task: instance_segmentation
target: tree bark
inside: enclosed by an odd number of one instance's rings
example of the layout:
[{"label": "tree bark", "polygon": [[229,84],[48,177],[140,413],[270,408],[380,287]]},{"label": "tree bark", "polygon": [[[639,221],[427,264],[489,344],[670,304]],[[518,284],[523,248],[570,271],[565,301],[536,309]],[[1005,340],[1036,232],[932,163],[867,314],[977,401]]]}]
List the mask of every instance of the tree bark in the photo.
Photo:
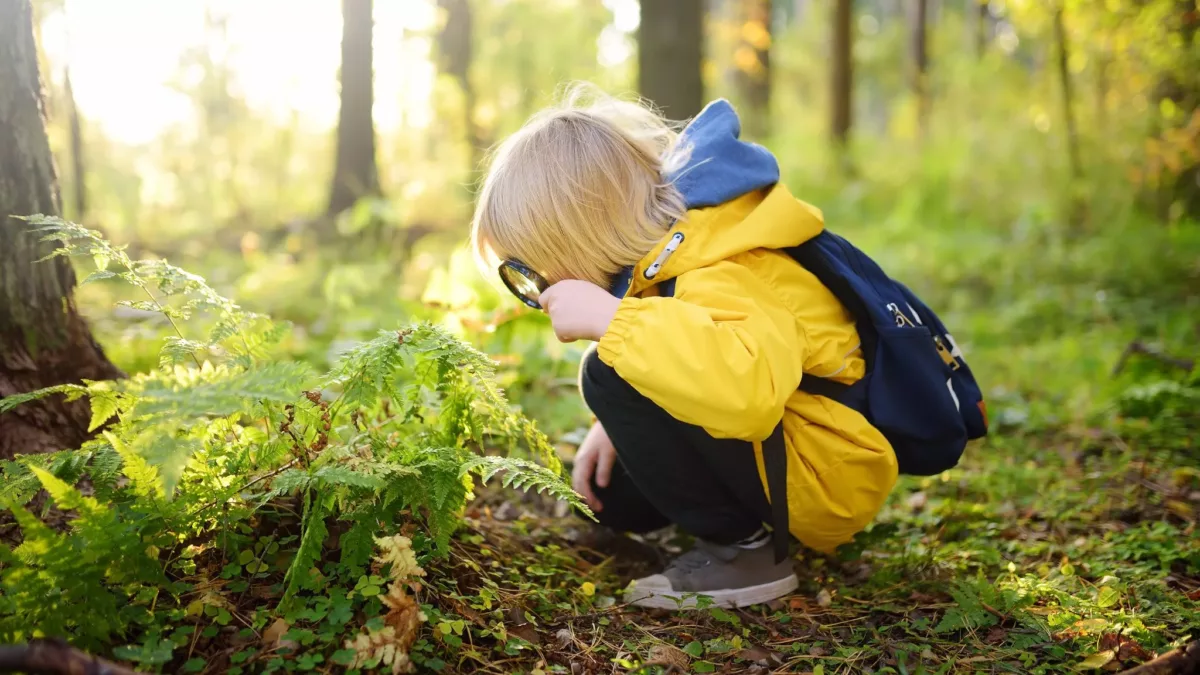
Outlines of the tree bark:
[{"label": "tree bark", "polygon": [[831,67],[831,137],[834,144],[839,151],[844,149],[848,142],[852,126],[853,65],[852,61],[853,41],[852,19],[853,15],[853,0],[835,0],[833,15]]},{"label": "tree bark", "polygon": [[67,69],[64,76],[65,84],[64,93],[68,107],[70,151],[72,166],[72,204],[74,208],[74,213],[71,217],[80,222],[86,221],[87,196],[85,162],[83,151],[83,142],[80,118],[73,93],[69,69]]},{"label": "tree bark", "polygon": [[640,94],[654,103],[672,120],[690,119],[700,112],[704,104],[704,90],[702,76],[704,10],[702,0],[642,0],[640,25],[637,30],[638,56],[638,86]]},{"label": "tree bark", "polygon": [[917,120],[919,136],[923,139],[927,130],[930,102],[928,87],[928,69],[927,32],[928,0],[912,0],[910,22],[910,44],[911,48],[910,83],[917,106]]},{"label": "tree bark", "polygon": [[373,0],[342,0],[343,14],[340,83],[340,110],[337,137],[336,161],[327,213],[335,215],[350,207],[362,196],[380,194],[376,158],[375,135],[372,113],[373,101],[372,39],[373,33]]},{"label": "tree bark", "polygon": [[770,106],[772,83],[772,74],[770,64],[770,51],[772,40],[772,0],[736,0],[738,4],[737,20],[740,37],[735,56],[735,81],[745,106],[743,120],[746,133],[753,138],[762,138],[771,132]]},{"label": "tree bark", "polygon": [[[67,259],[59,257],[43,263],[34,263],[55,249],[53,244],[39,242],[27,233],[25,224],[11,215],[60,214],[60,205],[56,173],[45,128],[45,108],[33,33],[32,10],[29,0],[0,0],[0,397],[83,379],[111,379],[124,375],[106,359],[74,305],[75,274]],[[0,458],[10,458],[16,453],[32,454],[76,447],[87,439],[90,413],[87,401],[66,402],[59,396],[24,405],[0,417]]]},{"label": "tree bark", "polygon": [[1082,177],[1082,166],[1075,118],[1073,85],[1069,69],[1070,48],[1065,28],[1064,9],[1061,5],[1054,11],[1053,24],[1057,49],[1057,62],[1063,101],[1063,113],[1071,175],[1074,180]]}]

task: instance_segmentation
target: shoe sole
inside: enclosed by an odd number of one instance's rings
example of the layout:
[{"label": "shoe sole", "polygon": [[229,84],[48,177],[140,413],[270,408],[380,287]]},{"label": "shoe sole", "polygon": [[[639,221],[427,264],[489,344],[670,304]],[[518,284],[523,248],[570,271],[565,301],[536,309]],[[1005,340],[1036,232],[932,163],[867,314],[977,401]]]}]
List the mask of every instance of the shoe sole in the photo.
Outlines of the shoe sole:
[{"label": "shoe sole", "polygon": [[798,579],[794,574],[781,579],[764,584],[736,589],[724,589],[701,593],[678,594],[663,592],[647,591],[644,597],[636,597],[641,594],[635,588],[629,595],[636,598],[628,601],[633,605],[649,608],[676,610],[699,609],[698,597],[712,598],[711,606],[737,608],[766,603],[790,593],[798,588]]}]

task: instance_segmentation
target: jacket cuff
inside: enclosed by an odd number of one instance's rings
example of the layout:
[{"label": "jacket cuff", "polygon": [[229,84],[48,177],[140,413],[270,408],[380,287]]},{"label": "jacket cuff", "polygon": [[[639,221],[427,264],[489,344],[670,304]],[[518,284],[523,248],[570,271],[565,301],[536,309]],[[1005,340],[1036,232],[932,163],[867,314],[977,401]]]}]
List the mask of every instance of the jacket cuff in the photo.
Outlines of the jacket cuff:
[{"label": "jacket cuff", "polygon": [[638,298],[625,298],[621,302],[605,333],[598,342],[597,351],[599,356],[603,362],[611,367],[615,367],[615,362],[623,353],[626,341],[632,329],[634,317],[642,301]]}]

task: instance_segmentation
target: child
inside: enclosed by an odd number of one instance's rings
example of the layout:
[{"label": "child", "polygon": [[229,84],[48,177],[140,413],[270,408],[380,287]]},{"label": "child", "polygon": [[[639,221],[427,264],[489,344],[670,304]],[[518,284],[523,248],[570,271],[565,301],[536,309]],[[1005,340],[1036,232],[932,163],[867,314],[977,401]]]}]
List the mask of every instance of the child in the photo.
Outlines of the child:
[{"label": "child", "polygon": [[[475,251],[532,279],[508,284],[528,302],[546,310],[560,341],[595,340],[581,367],[581,393],[597,420],[576,455],[572,484],[587,500],[602,525],[641,534],[674,523],[699,541],[662,573],[632,582],[627,599],[641,606],[671,608],[694,606],[694,594],[709,595],[720,606],[743,606],[770,601],[794,590],[799,584],[789,562],[774,555],[764,523],[781,522],[802,544],[825,553],[848,541],[875,517],[897,479],[897,459],[887,439],[859,413],[828,398],[799,391],[801,379],[814,376],[848,384],[864,376],[865,365],[854,318],[817,278],[782,251],[817,236],[824,229],[820,211],[790,196],[771,152],[738,139],[740,122],[728,102],[714,101],[679,135],[655,112],[639,105],[576,90],[564,105],[541,112],[499,147],[483,187],[472,227]],[[778,427],[786,443],[786,469],[773,479],[762,448]],[[772,512],[773,482],[787,498]]]}]

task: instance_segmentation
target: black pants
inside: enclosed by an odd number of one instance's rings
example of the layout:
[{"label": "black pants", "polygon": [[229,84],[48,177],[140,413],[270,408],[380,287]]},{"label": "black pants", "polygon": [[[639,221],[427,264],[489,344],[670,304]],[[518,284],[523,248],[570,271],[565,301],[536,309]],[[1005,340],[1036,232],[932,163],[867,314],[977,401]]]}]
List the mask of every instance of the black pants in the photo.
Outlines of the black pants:
[{"label": "black pants", "polygon": [[714,438],[701,428],[680,422],[624,381],[611,367],[601,361],[593,347],[585,356],[580,373],[580,386],[586,403],[605,429],[617,450],[618,459],[607,487],[591,486],[604,507],[596,515],[601,524],[625,532],[645,533],[673,523],[691,535],[725,546],[754,535],[770,517],[770,507],[758,474],[751,442]]}]

